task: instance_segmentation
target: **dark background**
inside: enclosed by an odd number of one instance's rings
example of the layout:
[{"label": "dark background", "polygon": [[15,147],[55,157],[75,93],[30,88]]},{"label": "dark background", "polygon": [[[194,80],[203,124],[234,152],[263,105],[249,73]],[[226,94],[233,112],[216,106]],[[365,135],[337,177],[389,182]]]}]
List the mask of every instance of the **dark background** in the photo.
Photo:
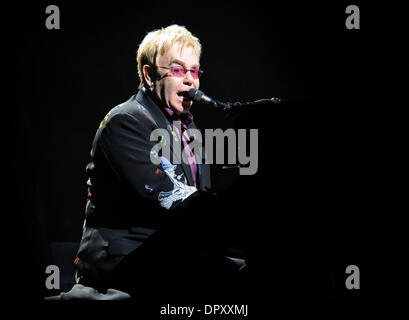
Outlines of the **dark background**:
[{"label": "dark background", "polygon": [[[271,97],[292,98],[301,102],[294,104],[259,106],[232,119],[209,107],[196,105],[191,109],[200,128],[259,128],[259,170],[255,176],[240,176],[234,184],[223,193],[216,209],[220,212],[220,225],[227,225],[225,236],[232,248],[248,259],[251,283],[247,290],[251,297],[262,298],[278,297],[391,298],[403,296],[405,246],[403,216],[407,211],[407,158],[404,151],[407,147],[407,128],[403,102],[392,102],[396,66],[402,66],[392,45],[403,40],[386,28],[384,7],[355,2],[361,10],[361,30],[347,30],[345,8],[350,3],[328,4],[226,3],[148,3],[70,4],[58,1],[54,3],[14,5],[3,9],[5,51],[4,68],[10,71],[6,92],[11,98],[5,102],[4,130],[7,188],[4,210],[6,237],[5,266],[10,297],[41,299],[47,293],[44,286],[48,243],[55,241],[79,242],[81,235],[86,193],[85,167],[89,158],[90,146],[99,122],[112,107],[126,100],[137,91],[138,79],[135,58],[138,45],[148,31],[174,23],[185,26],[200,39],[203,47],[201,63],[205,71],[200,87],[210,96],[223,101],[248,101]],[[351,264],[359,265],[361,273],[361,290],[349,291],[345,289],[345,267]],[[47,30],[45,8],[50,4],[58,4],[61,16],[61,30]]]}]

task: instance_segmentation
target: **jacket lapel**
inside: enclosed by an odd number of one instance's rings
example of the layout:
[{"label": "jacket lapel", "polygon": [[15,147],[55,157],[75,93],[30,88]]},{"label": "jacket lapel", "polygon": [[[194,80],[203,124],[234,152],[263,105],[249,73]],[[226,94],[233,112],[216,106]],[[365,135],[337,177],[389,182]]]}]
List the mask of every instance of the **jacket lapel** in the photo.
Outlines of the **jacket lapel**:
[{"label": "jacket lapel", "polygon": [[[183,143],[173,129],[172,123],[168,120],[163,112],[157,104],[147,94],[140,90],[136,96],[136,100],[146,108],[152,116],[153,120],[155,121],[159,128],[166,129],[168,132],[171,140],[166,142],[170,144],[170,151],[173,159],[167,159],[173,163],[173,164],[178,163],[176,166],[182,169],[189,185],[193,186],[194,182],[189,164],[185,164],[181,158],[184,146]],[[180,147],[179,152],[174,152],[174,149]],[[175,146],[176,142],[180,146]]]}]

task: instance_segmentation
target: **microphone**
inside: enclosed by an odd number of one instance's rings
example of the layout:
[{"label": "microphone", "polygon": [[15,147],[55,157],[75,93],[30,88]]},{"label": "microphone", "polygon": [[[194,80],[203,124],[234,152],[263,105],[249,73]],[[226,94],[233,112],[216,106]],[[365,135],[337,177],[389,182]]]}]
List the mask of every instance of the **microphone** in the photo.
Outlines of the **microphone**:
[{"label": "microphone", "polygon": [[203,91],[196,89],[193,88],[188,91],[187,95],[189,99],[196,102],[208,104],[212,105],[215,107],[220,107],[224,110],[227,110],[231,108],[231,104],[221,102],[215,99],[213,99],[206,95]]}]

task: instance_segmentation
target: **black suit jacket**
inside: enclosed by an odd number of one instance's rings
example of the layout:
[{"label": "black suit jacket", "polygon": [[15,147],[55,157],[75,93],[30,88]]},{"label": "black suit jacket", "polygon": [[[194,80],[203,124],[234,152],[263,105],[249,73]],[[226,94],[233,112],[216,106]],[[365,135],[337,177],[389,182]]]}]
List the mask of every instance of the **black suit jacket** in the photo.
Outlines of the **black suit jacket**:
[{"label": "black suit jacket", "polygon": [[[141,90],[127,101],[115,107],[105,116],[98,129],[91,149],[91,162],[87,165],[88,185],[88,195],[83,235],[75,263],[80,282],[98,287],[105,281],[124,258],[142,248],[149,248],[149,243],[170,244],[169,240],[182,232],[174,228],[175,222],[186,214],[186,204],[200,192],[196,190],[210,190],[210,169],[208,165],[198,164],[197,189],[194,186],[190,166],[184,163],[176,165],[152,151],[159,141],[150,141],[151,131],[160,128],[168,131],[170,139],[161,143],[169,144],[172,152],[178,137],[173,134],[170,121],[165,115],[162,109],[147,92]],[[156,166],[151,160],[151,155],[162,161]],[[193,121],[188,128],[196,128]]]}]

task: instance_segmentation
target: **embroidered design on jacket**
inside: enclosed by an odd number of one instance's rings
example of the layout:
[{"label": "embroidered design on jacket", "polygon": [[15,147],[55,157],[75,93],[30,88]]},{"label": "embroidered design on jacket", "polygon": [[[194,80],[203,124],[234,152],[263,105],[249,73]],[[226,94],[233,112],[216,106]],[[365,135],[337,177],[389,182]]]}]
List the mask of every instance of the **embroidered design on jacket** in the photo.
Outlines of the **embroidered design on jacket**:
[{"label": "embroidered design on jacket", "polygon": [[161,164],[164,171],[168,177],[169,177],[173,184],[174,188],[172,191],[164,192],[166,191],[161,191],[158,196],[159,201],[161,206],[167,209],[170,209],[174,202],[179,201],[183,201],[187,198],[192,194],[198,190],[194,187],[186,184],[186,178],[184,183],[176,178],[178,178],[175,173],[176,165],[171,164],[168,159],[164,157],[160,157]]}]

